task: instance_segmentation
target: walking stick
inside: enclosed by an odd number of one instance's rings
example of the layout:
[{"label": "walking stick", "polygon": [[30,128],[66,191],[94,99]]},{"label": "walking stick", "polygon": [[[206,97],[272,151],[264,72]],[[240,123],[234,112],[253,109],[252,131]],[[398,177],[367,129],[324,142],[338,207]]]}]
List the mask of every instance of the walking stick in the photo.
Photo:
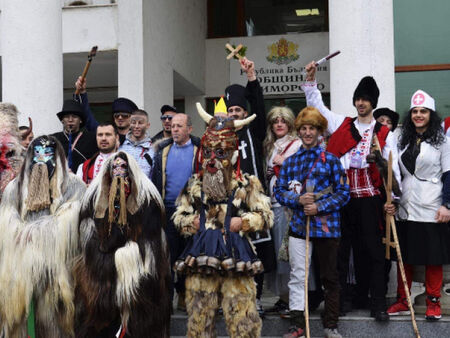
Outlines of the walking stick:
[{"label": "walking stick", "polygon": [[[92,58],[95,57],[97,50],[98,47],[97,46],[93,46],[88,56],[88,61],[87,61],[83,71],[82,76],[81,74],[82,81],[86,78],[90,65],[92,61]],[[75,93],[76,95],[80,94],[80,93],[79,89],[76,89]]]},{"label": "walking stick", "polygon": [[[310,229],[310,216],[307,216],[306,223],[306,238],[305,261],[305,271],[304,294],[305,303],[304,307],[305,323],[306,338],[310,338],[309,314],[308,297],[308,289],[309,267],[309,251]],[[305,185],[306,183],[306,192],[314,192],[314,184],[311,184],[311,180],[306,180]]]},{"label": "walking stick", "polygon": [[[386,213],[386,226],[390,225],[394,239],[394,246],[396,250],[398,263],[399,266],[403,284],[407,298],[408,306],[410,310],[411,318],[412,323],[414,332],[417,338],[420,338],[420,336],[415,318],[415,315],[411,300],[410,293],[407,283],[401,252],[397,234],[395,220],[393,216]],[[388,166],[388,180],[387,185],[385,181],[385,186],[387,198],[387,203],[391,204],[392,182],[392,154],[390,151],[389,155]],[[386,245],[388,249],[391,246],[386,237]]]}]

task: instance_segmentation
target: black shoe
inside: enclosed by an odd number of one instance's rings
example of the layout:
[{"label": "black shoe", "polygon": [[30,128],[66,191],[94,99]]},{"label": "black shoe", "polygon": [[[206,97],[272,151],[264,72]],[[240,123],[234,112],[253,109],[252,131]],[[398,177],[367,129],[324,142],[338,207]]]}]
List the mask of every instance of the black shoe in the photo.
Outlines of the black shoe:
[{"label": "black shoe", "polygon": [[347,313],[352,311],[353,310],[352,303],[351,301],[344,301],[340,303],[340,311],[339,316],[345,316],[346,314]]},{"label": "black shoe", "polygon": [[274,315],[275,314],[280,314],[287,312],[285,311],[289,312],[289,305],[284,301],[280,299],[273,305],[275,306],[265,309],[265,313]]},{"label": "black shoe", "polygon": [[375,318],[376,321],[382,322],[389,321],[390,318],[386,311],[379,311],[371,310],[370,316],[374,318]]}]

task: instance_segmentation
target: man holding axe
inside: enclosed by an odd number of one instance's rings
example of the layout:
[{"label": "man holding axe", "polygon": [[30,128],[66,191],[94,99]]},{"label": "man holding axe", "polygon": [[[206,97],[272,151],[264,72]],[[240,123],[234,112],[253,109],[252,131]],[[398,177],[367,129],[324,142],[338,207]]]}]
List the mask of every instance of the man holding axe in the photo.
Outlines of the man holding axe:
[{"label": "man holding axe", "polygon": [[[277,183],[274,189],[275,196],[280,204],[293,209],[293,215],[290,223],[289,238],[289,259],[291,267],[291,272],[289,284],[289,304],[292,326],[284,337],[289,338],[302,337],[306,326],[308,336],[308,318],[304,316],[304,310],[306,315],[307,306],[305,286],[308,276],[310,257],[313,245],[318,256],[320,267],[320,277],[325,289],[325,310],[323,318],[323,322],[325,337],[341,338],[337,330],[339,311],[339,282],[336,257],[339,245],[340,229],[340,218],[339,211],[350,199],[349,187],[346,183],[346,174],[338,158],[332,154],[325,151],[319,146],[319,137],[327,128],[327,121],[314,107],[306,107],[300,112],[295,121],[295,125],[303,144],[297,153],[286,159],[280,172]],[[289,189],[294,181],[301,182],[301,187],[296,192]]]}]

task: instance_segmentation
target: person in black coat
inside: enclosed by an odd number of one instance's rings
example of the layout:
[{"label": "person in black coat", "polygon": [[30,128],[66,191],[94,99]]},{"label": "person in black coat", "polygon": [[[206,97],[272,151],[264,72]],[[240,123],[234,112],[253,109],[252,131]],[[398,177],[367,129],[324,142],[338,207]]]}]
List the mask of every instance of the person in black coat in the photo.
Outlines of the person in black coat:
[{"label": "person in black coat", "polygon": [[86,119],[82,105],[74,100],[65,100],[61,111],[57,113],[57,115],[63,126],[63,131],[52,134],[61,144],[67,158],[69,169],[74,173],[76,173],[78,166],[91,157],[98,151],[95,134],[86,130],[82,130],[85,125]]}]

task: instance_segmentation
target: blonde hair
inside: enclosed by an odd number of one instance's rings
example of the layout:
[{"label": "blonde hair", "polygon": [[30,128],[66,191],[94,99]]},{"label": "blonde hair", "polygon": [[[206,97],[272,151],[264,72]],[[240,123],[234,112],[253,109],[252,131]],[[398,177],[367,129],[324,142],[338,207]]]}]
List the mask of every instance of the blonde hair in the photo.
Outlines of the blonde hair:
[{"label": "blonde hair", "polygon": [[268,156],[273,152],[274,144],[277,138],[272,129],[273,125],[279,117],[283,118],[288,127],[288,134],[292,139],[297,138],[297,133],[295,127],[295,117],[291,109],[287,107],[277,106],[273,106],[266,116],[267,121],[267,125],[266,136],[263,142],[264,155]]}]

